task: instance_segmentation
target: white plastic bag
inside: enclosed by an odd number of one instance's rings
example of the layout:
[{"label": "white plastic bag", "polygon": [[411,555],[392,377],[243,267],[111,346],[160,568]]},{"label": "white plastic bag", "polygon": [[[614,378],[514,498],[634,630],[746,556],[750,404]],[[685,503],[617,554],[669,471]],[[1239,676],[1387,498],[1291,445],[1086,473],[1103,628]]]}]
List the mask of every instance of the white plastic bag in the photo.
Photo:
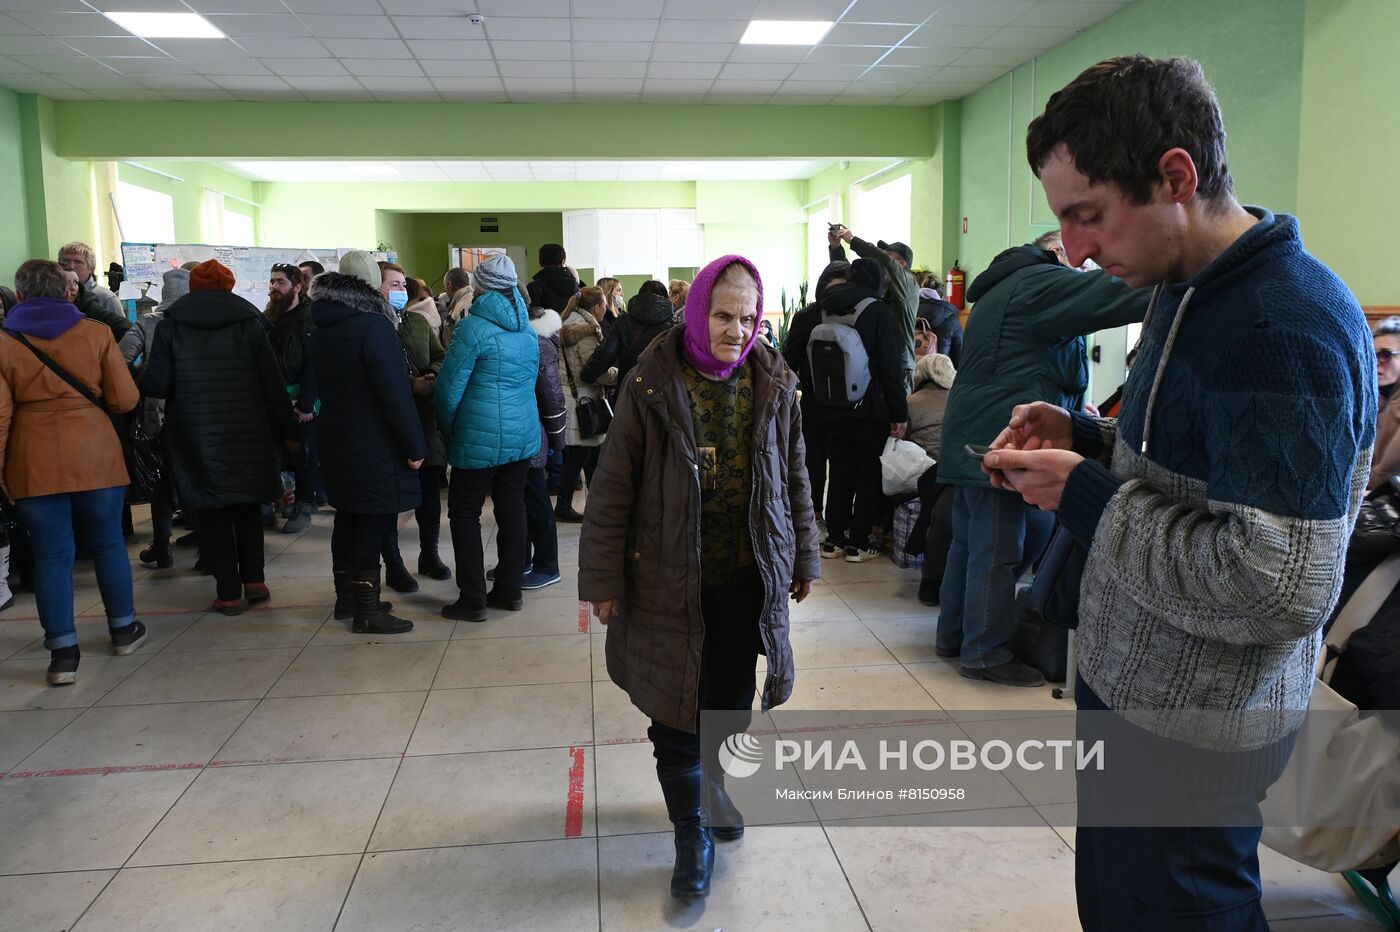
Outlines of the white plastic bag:
[{"label": "white plastic bag", "polygon": [[890,437],[880,458],[883,494],[893,495],[917,491],[917,482],[927,469],[934,465],[934,461],[923,448],[912,442]]}]

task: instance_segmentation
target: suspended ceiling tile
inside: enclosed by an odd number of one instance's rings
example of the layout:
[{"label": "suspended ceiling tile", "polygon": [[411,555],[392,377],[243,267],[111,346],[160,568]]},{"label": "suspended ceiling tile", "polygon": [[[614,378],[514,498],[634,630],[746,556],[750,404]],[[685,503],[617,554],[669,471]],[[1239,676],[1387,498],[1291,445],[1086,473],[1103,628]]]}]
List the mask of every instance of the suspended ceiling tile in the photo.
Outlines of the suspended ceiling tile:
[{"label": "suspended ceiling tile", "polygon": [[796,66],[789,64],[763,64],[731,63],[724,66],[718,78],[728,81],[771,81],[780,83],[790,75]]},{"label": "suspended ceiling tile", "polygon": [[698,62],[724,62],[730,59],[731,53],[736,47],[728,43],[667,43],[657,42],[652,47],[652,60],[657,61]]},{"label": "suspended ceiling tile", "polygon": [[766,97],[777,91],[783,85],[783,80],[727,80],[721,79],[715,81],[711,89],[711,96],[722,94],[732,96],[747,94]]},{"label": "suspended ceiling tile", "polygon": [[498,73],[497,64],[491,60],[456,60],[454,61],[421,61],[420,65],[425,73],[430,76],[447,78],[456,77],[468,78],[481,77],[495,77]]},{"label": "suspended ceiling tile", "polygon": [[[706,15],[716,19],[751,20],[758,5],[758,0],[706,0],[703,8]],[[694,17],[697,11],[696,0],[667,0],[663,12],[666,19],[682,19]]]},{"label": "suspended ceiling tile", "polygon": [[73,37],[63,39],[64,44],[81,53],[94,56],[149,56],[161,54],[156,47],[142,39],[133,36],[121,37]]},{"label": "suspended ceiling tile", "polygon": [[657,41],[670,42],[737,43],[747,27],[747,21],[739,20],[669,20],[661,20],[657,33]]},{"label": "suspended ceiling tile", "polygon": [[365,87],[353,77],[346,75],[344,76],[299,76],[286,78],[286,82],[298,91],[307,92],[334,91],[344,91],[365,92]]},{"label": "suspended ceiling tile", "polygon": [[423,71],[419,63],[412,59],[376,59],[341,58],[340,61],[351,74],[357,76],[371,76],[422,77]]},{"label": "suspended ceiling tile", "polygon": [[561,18],[493,17],[486,22],[485,29],[486,37],[494,43],[499,40],[528,42],[535,41],[569,41],[571,36],[569,19]]},{"label": "suspended ceiling tile", "polygon": [[310,32],[297,18],[289,14],[275,15],[269,14],[245,15],[211,15],[206,18],[229,38],[298,37],[310,36]]},{"label": "suspended ceiling tile", "polygon": [[695,62],[670,62],[652,61],[648,70],[648,78],[657,78],[690,80],[713,79],[717,77],[722,66],[717,63]]},{"label": "suspended ceiling tile", "polygon": [[283,5],[280,0],[184,0],[187,6],[202,14],[221,13],[269,13],[273,14],[286,12],[288,7]]},{"label": "suspended ceiling tile", "polygon": [[574,78],[574,89],[577,94],[594,93],[612,95],[635,95],[640,93],[640,83],[634,79],[583,78]]},{"label": "suspended ceiling tile", "polygon": [[510,78],[538,78],[567,79],[573,76],[571,61],[512,61],[497,61],[497,66],[502,76]]},{"label": "suspended ceiling tile", "polygon": [[494,41],[490,43],[498,60],[532,61],[565,60],[571,58],[571,43],[558,41]]},{"label": "suspended ceiling tile", "polygon": [[503,91],[502,81],[497,77],[435,77],[431,79],[435,88],[444,93],[463,93],[467,94],[486,93],[499,93]]},{"label": "suspended ceiling tile", "polygon": [[1002,29],[985,41],[983,45],[989,48],[1004,48],[1025,50],[1027,60],[1045,49],[1061,44],[1074,36],[1079,30],[1069,27],[1036,27],[1010,26]]},{"label": "suspended ceiling tile", "polygon": [[187,101],[227,101],[238,100],[232,92],[216,88],[212,89],[187,89],[169,90],[163,92],[169,99]]},{"label": "suspended ceiling tile", "polygon": [[[646,61],[650,59],[652,47],[651,43],[627,42],[589,42],[572,45],[572,56],[575,60],[598,61]],[[567,52],[559,57],[567,57]]]},{"label": "suspended ceiling tile", "polygon": [[5,14],[0,13],[0,35],[37,35],[38,31]]},{"label": "suspended ceiling tile", "polygon": [[414,40],[410,47],[416,58],[423,60],[489,59],[493,57],[490,45],[485,41],[441,40]]},{"label": "suspended ceiling tile", "polygon": [[814,64],[851,65],[867,67],[883,57],[891,49],[887,47],[853,46],[830,46],[823,44],[813,49],[810,55],[804,60],[804,64]]},{"label": "suspended ceiling tile", "polygon": [[211,79],[218,85],[234,92],[251,91],[287,91],[291,90],[290,86],[278,76],[216,76]]},{"label": "suspended ceiling tile", "polygon": [[393,21],[399,32],[407,39],[484,41],[487,36],[482,28],[471,23],[465,16],[408,16],[401,15],[393,17]]},{"label": "suspended ceiling tile", "polygon": [[303,14],[298,17],[313,35],[323,38],[362,38],[395,37],[397,33],[391,20],[387,16]]},{"label": "suspended ceiling tile", "polygon": [[91,7],[79,0],[0,0],[0,11],[11,12],[91,12]]},{"label": "suspended ceiling tile", "polygon": [[[614,61],[574,61],[573,72],[576,77],[585,78],[621,78],[640,79],[644,77],[648,66],[648,62]],[[640,88],[640,81],[634,81],[634,87]]]},{"label": "suspended ceiling tile", "polygon": [[547,17],[571,15],[570,0],[477,0],[477,10],[489,17],[497,15],[508,16],[536,16]]},{"label": "suspended ceiling tile", "polygon": [[651,19],[624,20],[616,19],[574,19],[572,25],[572,39],[577,42],[605,41],[642,42],[652,42],[656,37],[659,21]]},{"label": "suspended ceiling tile", "polygon": [[800,81],[818,81],[822,82],[837,81],[854,82],[867,70],[865,66],[855,65],[805,63],[797,66],[789,77],[789,80]]},{"label": "suspended ceiling tile", "polygon": [[364,78],[361,82],[367,89],[377,93],[383,91],[403,92],[420,91],[431,94],[437,91],[428,77],[410,77],[376,76]]},{"label": "suspended ceiling tile", "polygon": [[188,74],[179,76],[156,75],[141,76],[140,81],[146,87],[163,91],[168,93],[183,89],[192,90],[212,90],[219,86],[214,82],[223,78],[212,79],[197,75]]},{"label": "suspended ceiling tile", "polygon": [[930,78],[939,70],[937,66],[906,66],[898,67],[881,65],[873,67],[860,78],[860,84],[892,84],[903,85],[911,88]]},{"label": "suspended ceiling tile", "polygon": [[184,61],[167,57],[132,57],[130,58],[110,58],[102,59],[102,63],[123,74],[132,75],[185,75],[194,73],[195,68]]},{"label": "suspended ceiling tile", "polygon": [[1024,49],[1012,48],[974,48],[966,51],[950,63],[962,67],[999,67],[1003,70],[1018,65],[1032,57],[1033,54]]},{"label": "suspended ceiling tile", "polygon": [[681,94],[703,94],[708,92],[710,87],[713,82],[709,80],[698,80],[655,78],[648,77],[644,82],[644,93]]},{"label": "suspended ceiling tile", "polygon": [[841,22],[834,26],[821,41],[822,46],[838,45],[879,46],[889,47],[898,44],[917,27],[910,25],[891,25]]},{"label": "suspended ceiling tile", "polygon": [[256,59],[247,58],[245,59],[213,59],[201,61],[192,61],[186,60],[182,62],[193,70],[202,74],[215,75],[264,75],[272,73],[263,62]]},{"label": "suspended ceiling tile", "polygon": [[1035,26],[1066,27],[1084,29],[1110,16],[1128,4],[1123,2],[1074,2],[1074,0],[1055,0],[1055,2],[1046,2],[1039,5],[1016,20],[1016,25]]},{"label": "suspended ceiling tile", "polygon": [[829,97],[842,92],[850,85],[846,82],[834,81],[799,81],[787,80],[782,86],[777,93],[781,96],[793,95],[798,96],[825,96]]},{"label": "suspended ceiling tile", "polygon": [[939,4],[923,0],[858,0],[854,8],[842,18],[842,22],[920,24],[937,10]]},{"label": "suspended ceiling tile", "polygon": [[302,38],[248,38],[240,41],[239,45],[251,56],[261,58],[322,58],[331,57],[331,52],[320,42],[314,39]]},{"label": "suspended ceiling tile", "polygon": [[293,76],[327,76],[344,75],[348,73],[340,61],[332,58],[265,58],[257,60],[275,74]]},{"label": "suspended ceiling tile", "polygon": [[52,76],[60,76],[70,74],[113,74],[111,69],[98,60],[75,54],[64,56],[9,56],[32,71]]},{"label": "suspended ceiling tile", "polygon": [[381,7],[391,15],[455,17],[471,11],[471,0],[380,0]]},{"label": "suspended ceiling tile", "polygon": [[15,74],[4,76],[0,83],[12,90],[28,93],[46,94],[57,91],[76,90],[73,86],[51,76],[36,74]]},{"label": "suspended ceiling tile", "polygon": [[285,0],[286,6],[294,12],[303,12],[321,14],[350,15],[369,15],[382,14],[384,10],[376,0]]},{"label": "suspended ceiling tile", "polygon": [[0,54],[12,55],[51,56],[72,54],[72,49],[53,39],[40,36],[18,36],[0,35]]},{"label": "suspended ceiling tile", "polygon": [[34,69],[17,61],[8,57],[0,56],[0,74],[30,74],[35,73]]},{"label": "suspended ceiling tile", "polygon": [[902,43],[902,47],[954,47],[969,48],[978,46],[997,31],[996,26],[966,26],[941,24],[935,20],[917,30]]},{"label": "suspended ceiling tile", "polygon": [[158,49],[173,57],[184,58],[249,57],[249,43],[282,42],[300,42],[315,46],[315,41],[310,39],[243,39],[238,43],[225,39],[209,39],[168,39],[150,40]]},{"label": "suspended ceiling tile", "polygon": [[986,83],[996,79],[1007,72],[1010,68],[991,66],[967,67],[956,65],[942,67],[935,73],[934,77],[945,81],[959,83]]},{"label": "suspended ceiling tile", "polygon": [[756,19],[797,20],[836,20],[849,5],[849,0],[761,0],[752,15]]},{"label": "suspended ceiling tile", "polygon": [[937,11],[933,18],[934,25],[1004,26],[1031,11],[1036,4],[1036,0],[952,0]]},{"label": "suspended ceiling tile", "polygon": [[952,63],[968,51],[960,48],[915,48],[897,47],[880,61],[880,66],[931,66],[936,67]]},{"label": "suspended ceiling tile", "polygon": [[13,18],[30,27],[50,36],[92,37],[99,36],[130,36],[129,32],[98,12],[41,12],[23,11],[12,13]]},{"label": "suspended ceiling tile", "polygon": [[641,18],[660,18],[666,0],[573,0],[572,9],[574,17],[589,18],[600,18],[615,17],[632,19]]},{"label": "suspended ceiling tile", "polygon": [[572,93],[571,81],[567,80],[530,78],[526,77],[503,77],[503,83],[507,93]]},{"label": "suspended ceiling tile", "polygon": [[360,39],[328,38],[322,42],[332,54],[340,58],[361,58],[406,59],[413,57],[406,44],[398,39]]}]

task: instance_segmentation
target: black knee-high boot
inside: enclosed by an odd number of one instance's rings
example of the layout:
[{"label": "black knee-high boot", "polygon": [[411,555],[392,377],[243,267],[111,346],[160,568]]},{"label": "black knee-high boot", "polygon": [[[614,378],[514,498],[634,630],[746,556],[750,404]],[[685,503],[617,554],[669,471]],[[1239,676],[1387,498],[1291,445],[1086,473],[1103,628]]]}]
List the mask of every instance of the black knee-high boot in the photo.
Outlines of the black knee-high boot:
[{"label": "black knee-high boot", "polygon": [[665,799],[669,817],[675,829],[674,839],[676,855],[671,882],[671,895],[678,898],[704,897],[709,891],[714,858],[714,842],[706,821],[705,805],[706,781],[702,765],[697,762],[679,767],[658,767],[658,777]]},{"label": "black knee-high boot", "polygon": [[397,534],[385,537],[381,553],[384,563],[384,583],[390,588],[402,593],[413,593],[419,590],[419,583],[407,570],[399,550]]}]

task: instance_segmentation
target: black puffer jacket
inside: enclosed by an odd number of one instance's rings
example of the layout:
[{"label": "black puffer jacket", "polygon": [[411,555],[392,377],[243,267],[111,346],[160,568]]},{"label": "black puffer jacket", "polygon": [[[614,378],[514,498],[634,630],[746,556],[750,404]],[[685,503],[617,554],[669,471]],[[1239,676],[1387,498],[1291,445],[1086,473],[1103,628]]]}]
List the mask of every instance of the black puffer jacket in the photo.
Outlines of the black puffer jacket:
[{"label": "black puffer jacket", "polygon": [[527,287],[530,306],[540,306],[549,308],[562,314],[571,298],[579,291],[578,281],[571,269],[566,266],[551,266],[542,268],[537,272]]},{"label": "black puffer jacket", "polygon": [[280,493],[278,442],[296,437],[296,426],[279,368],[267,338],[260,312],[246,300],[228,292],[200,291],[185,295],[168,307],[162,324],[156,328],[141,384],[146,397],[166,400],[163,439],[181,506],[196,509],[275,501]]},{"label": "black puffer jacket", "polygon": [[407,461],[426,458],[428,450],[420,418],[405,375],[407,364],[403,346],[389,315],[388,305],[377,291],[359,279],[338,273],[324,273],[315,279],[310,291],[314,329],[311,339],[311,356],[321,402],[318,450],[330,504],[340,510],[361,514],[397,514],[417,507],[421,503],[420,479]]},{"label": "black puffer jacket", "polygon": [[290,394],[295,393],[297,407],[307,414],[314,411],[317,395],[310,361],[309,344],[312,329],[310,301],[303,299],[293,308],[271,323],[271,343]]},{"label": "black puffer jacket", "polygon": [[938,341],[937,352],[950,358],[955,368],[959,364],[964,334],[962,326],[958,318],[959,311],[955,305],[940,299],[921,298],[917,316],[928,321]]},{"label": "black puffer jacket", "polygon": [[622,384],[627,374],[636,364],[642,354],[655,339],[673,326],[673,307],[668,298],[652,294],[638,294],[629,301],[627,313],[618,318],[607,331],[602,343],[594,352],[580,374],[581,381],[593,383],[613,366],[617,367],[617,384]]}]

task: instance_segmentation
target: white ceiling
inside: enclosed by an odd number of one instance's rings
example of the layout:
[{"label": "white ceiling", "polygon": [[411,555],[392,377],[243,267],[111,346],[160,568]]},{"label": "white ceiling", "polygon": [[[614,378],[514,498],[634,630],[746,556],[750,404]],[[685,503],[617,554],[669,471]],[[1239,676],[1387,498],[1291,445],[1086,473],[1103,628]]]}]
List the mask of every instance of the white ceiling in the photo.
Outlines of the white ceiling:
[{"label": "white ceiling", "polygon": [[[0,86],[61,99],[539,101],[928,105],[965,95],[1128,5],[1132,0],[0,0]],[[100,14],[122,10],[200,12],[226,34],[226,39],[146,40],[134,37]],[[816,47],[738,45],[738,40],[752,18],[837,20],[829,35]],[[472,11],[487,15],[484,28],[466,20]]]},{"label": "white ceiling", "polygon": [[269,182],[466,181],[672,181],[797,180],[811,178],[836,162],[827,160],[588,161],[225,161],[212,163],[250,179]]}]

